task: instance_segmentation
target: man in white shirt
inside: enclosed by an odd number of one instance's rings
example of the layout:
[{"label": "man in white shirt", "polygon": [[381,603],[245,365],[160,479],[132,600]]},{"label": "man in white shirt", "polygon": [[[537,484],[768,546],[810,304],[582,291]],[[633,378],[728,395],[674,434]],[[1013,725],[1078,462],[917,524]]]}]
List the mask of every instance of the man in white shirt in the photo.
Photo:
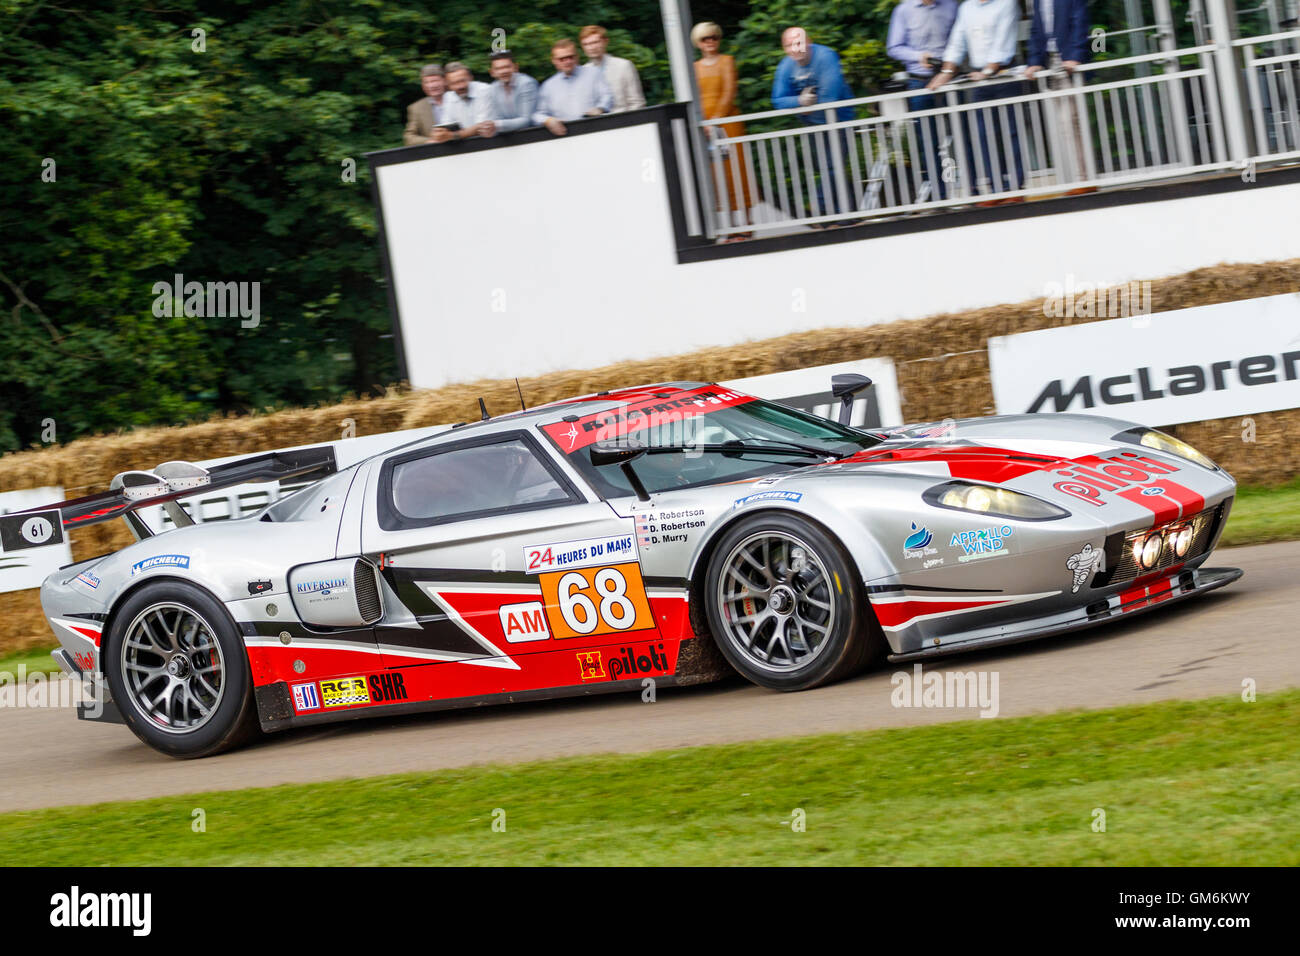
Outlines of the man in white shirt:
[{"label": "man in white shirt", "polygon": [[[492,108],[491,89],[488,84],[472,80],[472,73],[463,63],[453,62],[446,66],[446,78],[450,92],[445,114],[447,123],[460,126],[455,130],[438,130],[434,133],[444,133],[448,139],[464,139],[474,136],[491,137],[495,131]],[[434,142],[445,141],[435,137]]]},{"label": "man in white shirt", "polygon": [[[1019,95],[1022,91],[1020,83],[985,83],[1006,71],[1015,60],[1017,51],[1019,8],[1016,0],[964,0],[960,7],[944,53],[942,67],[926,87],[935,91],[951,80],[963,62],[969,62],[971,69],[966,78],[977,84],[970,89],[967,102],[983,102]],[[975,168],[973,156],[968,155],[972,193],[978,181],[987,177],[989,192],[1015,191],[1022,187],[1024,176],[1019,135],[1019,112],[1015,106],[974,109],[982,163]],[[989,201],[988,205],[1023,201],[1023,196]],[[1012,156],[1006,155],[1004,133],[1009,135]],[[992,151],[988,140],[991,136],[994,140]]]},{"label": "man in white shirt", "polygon": [[590,65],[600,70],[613,95],[613,107],[611,112],[620,112],[644,107],[646,103],[637,69],[629,60],[607,54],[608,38],[605,28],[597,25],[587,25],[579,32],[579,41]]}]

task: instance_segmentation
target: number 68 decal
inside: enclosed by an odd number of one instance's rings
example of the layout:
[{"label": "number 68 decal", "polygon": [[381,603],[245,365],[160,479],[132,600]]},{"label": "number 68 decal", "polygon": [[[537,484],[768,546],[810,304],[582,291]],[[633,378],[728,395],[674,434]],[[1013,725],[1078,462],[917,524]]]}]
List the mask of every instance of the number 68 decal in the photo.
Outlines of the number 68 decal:
[{"label": "number 68 decal", "polygon": [[649,629],[654,626],[639,565],[632,563],[596,568],[584,568],[541,574],[540,581],[548,619],[555,638],[576,638]]}]

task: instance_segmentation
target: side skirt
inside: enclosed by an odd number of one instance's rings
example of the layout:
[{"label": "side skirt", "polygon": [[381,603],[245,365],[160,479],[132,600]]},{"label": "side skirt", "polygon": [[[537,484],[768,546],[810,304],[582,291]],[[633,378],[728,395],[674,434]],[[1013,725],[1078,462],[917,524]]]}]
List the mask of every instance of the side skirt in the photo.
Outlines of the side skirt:
[{"label": "side skirt", "polygon": [[[288,685],[284,682],[257,687],[255,700],[258,710],[261,730],[270,733],[306,726],[336,723],[367,718],[462,709],[493,705],[620,693],[641,693],[642,677],[619,681],[449,699],[416,701],[356,708],[341,708],[337,711],[302,715],[294,715]],[[679,680],[672,675],[655,677],[656,688],[678,686]]]}]

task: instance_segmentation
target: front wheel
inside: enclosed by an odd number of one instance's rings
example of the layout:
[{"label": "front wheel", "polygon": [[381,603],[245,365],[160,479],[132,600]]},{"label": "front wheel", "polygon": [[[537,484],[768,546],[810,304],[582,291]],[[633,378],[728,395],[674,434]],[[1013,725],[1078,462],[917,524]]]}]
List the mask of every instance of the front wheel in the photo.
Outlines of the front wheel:
[{"label": "front wheel", "polygon": [[178,757],[203,757],[228,749],[249,736],[257,727],[246,650],[225,608],[208,593],[186,582],[160,581],[138,589],[117,610],[103,649],[104,672],[113,698],[125,722],[141,740],[165,754]]},{"label": "front wheel", "polygon": [[761,686],[784,691],[804,690],[847,677],[866,666],[881,644],[851,561],[841,544],[814,523],[793,515],[770,513],[747,518],[726,531],[715,547],[706,577],[706,602],[710,626],[720,650],[743,676]]}]

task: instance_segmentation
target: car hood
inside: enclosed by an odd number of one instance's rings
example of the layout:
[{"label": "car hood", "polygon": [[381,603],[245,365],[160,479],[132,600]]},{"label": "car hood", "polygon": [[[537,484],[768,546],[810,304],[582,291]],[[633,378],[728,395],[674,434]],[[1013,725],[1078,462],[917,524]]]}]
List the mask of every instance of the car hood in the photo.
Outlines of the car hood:
[{"label": "car hood", "polygon": [[1227,473],[1118,439],[1117,435],[1134,427],[1131,423],[1089,416],[1057,415],[1049,416],[1009,416],[908,426],[887,432],[886,441],[838,462],[792,470],[781,477],[782,486],[841,481],[861,487],[861,478],[898,479],[900,484],[935,485],[951,479],[999,486],[1047,500],[1075,514],[1091,515],[1110,527],[1157,524],[1197,514],[1232,495],[1236,484]]}]

